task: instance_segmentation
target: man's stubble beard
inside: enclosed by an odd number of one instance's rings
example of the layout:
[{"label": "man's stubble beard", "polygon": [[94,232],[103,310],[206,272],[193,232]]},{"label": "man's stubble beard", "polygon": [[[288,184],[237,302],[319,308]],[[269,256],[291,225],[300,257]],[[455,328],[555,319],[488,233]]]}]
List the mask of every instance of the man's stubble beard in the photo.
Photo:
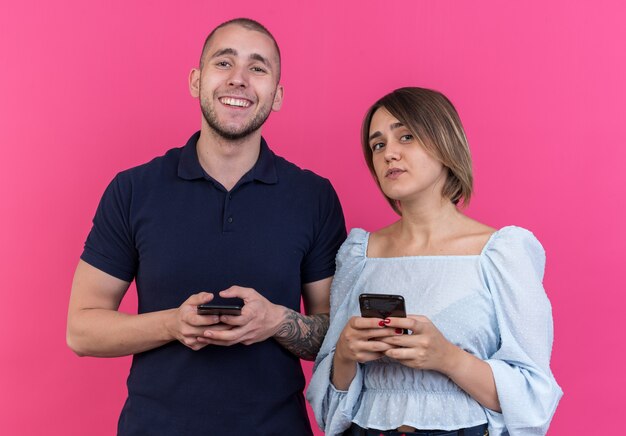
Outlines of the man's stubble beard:
[{"label": "man's stubble beard", "polygon": [[204,119],[214,132],[223,138],[232,141],[240,140],[247,137],[262,127],[269,116],[271,112],[271,104],[268,104],[260,108],[259,112],[247,123],[239,128],[227,128],[220,123],[216,114],[208,99],[201,97],[200,102],[201,109]]}]

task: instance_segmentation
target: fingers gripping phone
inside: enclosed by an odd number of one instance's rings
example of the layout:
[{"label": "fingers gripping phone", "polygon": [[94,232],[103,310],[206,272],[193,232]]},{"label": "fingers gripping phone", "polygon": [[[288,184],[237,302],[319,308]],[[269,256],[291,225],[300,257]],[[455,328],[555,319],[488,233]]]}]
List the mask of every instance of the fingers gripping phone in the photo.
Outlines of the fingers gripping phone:
[{"label": "fingers gripping phone", "polygon": [[243,307],[243,300],[239,298],[221,298],[217,296],[210,302],[201,304],[197,306],[197,313],[200,315],[241,315],[241,311]]},{"label": "fingers gripping phone", "polygon": [[[359,303],[362,317],[371,318],[379,318],[384,319],[390,317],[406,317],[406,312],[404,299],[402,295],[382,294],[370,294],[364,293],[359,295]],[[404,333],[409,333],[405,328]]]}]

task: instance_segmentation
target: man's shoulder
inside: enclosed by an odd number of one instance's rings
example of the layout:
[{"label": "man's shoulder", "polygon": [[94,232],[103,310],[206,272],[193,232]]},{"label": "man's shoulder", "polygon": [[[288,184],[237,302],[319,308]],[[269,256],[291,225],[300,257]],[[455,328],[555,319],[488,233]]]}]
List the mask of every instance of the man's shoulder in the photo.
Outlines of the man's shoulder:
[{"label": "man's shoulder", "polygon": [[165,173],[175,174],[177,170],[182,150],[184,147],[171,148],[163,154],[152,159],[144,163],[121,171],[117,174],[117,178],[123,180],[131,182],[137,182],[154,177],[160,177]]},{"label": "man's shoulder", "polygon": [[288,160],[281,156],[275,155],[275,163],[279,180],[283,179],[291,183],[300,183],[305,185],[324,186],[330,186],[330,181],[326,178],[318,174],[311,170],[302,168],[296,164]]}]

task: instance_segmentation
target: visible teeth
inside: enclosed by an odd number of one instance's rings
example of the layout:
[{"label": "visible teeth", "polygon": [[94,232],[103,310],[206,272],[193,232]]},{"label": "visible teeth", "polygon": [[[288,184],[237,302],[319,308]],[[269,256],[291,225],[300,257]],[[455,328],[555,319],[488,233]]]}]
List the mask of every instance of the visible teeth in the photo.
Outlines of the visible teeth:
[{"label": "visible teeth", "polygon": [[248,107],[251,103],[247,100],[232,98],[224,97],[226,98],[221,98],[220,101],[224,104],[232,106],[243,107]]}]

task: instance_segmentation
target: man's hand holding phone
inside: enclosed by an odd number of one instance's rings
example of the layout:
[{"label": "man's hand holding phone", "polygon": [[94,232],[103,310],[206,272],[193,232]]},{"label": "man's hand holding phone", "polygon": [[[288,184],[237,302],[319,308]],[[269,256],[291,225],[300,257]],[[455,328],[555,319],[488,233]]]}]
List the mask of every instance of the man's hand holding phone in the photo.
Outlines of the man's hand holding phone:
[{"label": "man's hand holding phone", "polygon": [[243,307],[243,300],[239,298],[222,298],[218,296],[214,298],[211,302],[201,304],[197,306],[197,313],[200,315],[228,315],[239,316]]},{"label": "man's hand holding phone", "polygon": [[166,328],[172,337],[193,350],[198,350],[206,346],[206,343],[200,340],[208,327],[215,328],[224,328],[219,326],[220,318],[216,315],[200,315],[197,311],[197,306],[210,302],[214,297],[212,293],[202,292],[191,296],[179,307],[171,310],[172,315],[170,319],[166,324]]},{"label": "man's hand holding phone", "polygon": [[[204,330],[202,337],[198,339],[201,343],[225,346],[241,343],[247,345],[262,341],[274,335],[278,330],[285,316],[286,308],[272,303],[252,288],[246,288],[238,286],[233,286],[220,292],[219,296],[224,299],[240,298],[243,302],[240,314],[236,315],[225,314],[219,315],[219,321],[223,326],[219,324],[213,325]],[[203,316],[215,316],[213,315],[199,315]]]}]

